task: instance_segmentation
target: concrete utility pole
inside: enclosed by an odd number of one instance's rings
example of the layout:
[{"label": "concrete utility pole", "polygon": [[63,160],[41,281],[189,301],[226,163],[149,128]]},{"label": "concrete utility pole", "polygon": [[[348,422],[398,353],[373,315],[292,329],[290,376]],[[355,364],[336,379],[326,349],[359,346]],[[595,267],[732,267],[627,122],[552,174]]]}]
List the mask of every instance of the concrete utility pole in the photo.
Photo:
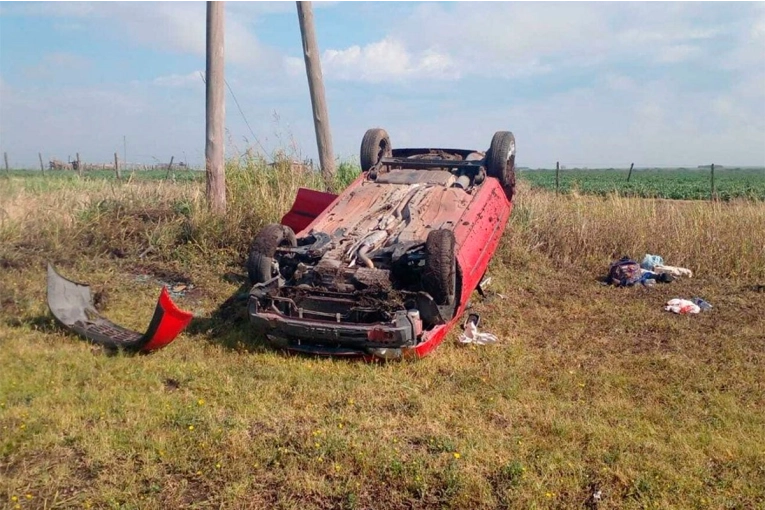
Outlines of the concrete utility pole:
[{"label": "concrete utility pole", "polygon": [[326,183],[330,185],[335,173],[335,165],[328,112],[327,108],[318,47],[315,34],[314,21],[311,2],[296,1],[307,75],[312,105],[317,142],[322,175]]},{"label": "concrete utility pole", "polygon": [[225,184],[224,147],[225,104],[224,85],[224,2],[207,1],[206,62],[206,143],[205,151],[206,163],[206,191],[209,208],[215,213],[221,215],[226,212],[226,188]]}]

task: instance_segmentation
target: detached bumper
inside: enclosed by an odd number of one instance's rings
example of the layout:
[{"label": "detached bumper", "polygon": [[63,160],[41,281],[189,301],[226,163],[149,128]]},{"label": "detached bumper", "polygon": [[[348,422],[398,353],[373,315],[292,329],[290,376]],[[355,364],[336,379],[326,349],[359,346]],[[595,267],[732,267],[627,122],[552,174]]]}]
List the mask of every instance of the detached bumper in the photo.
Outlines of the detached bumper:
[{"label": "detached bumper", "polygon": [[50,311],[59,323],[94,343],[99,344],[111,349],[121,349],[125,351],[146,353],[160,349],[173,341],[191,321],[193,315],[178,308],[172,300],[166,288],[162,289],[153,316],[146,332],[142,334],[122,327],[99,315],[94,306],[89,286],[69,280],[58,274],[53,266],[48,264],[47,300]]},{"label": "detached bumper", "polygon": [[390,323],[363,324],[338,323],[290,317],[274,312],[259,311],[255,302],[251,299],[248,308],[251,324],[259,332],[275,347],[313,354],[341,356],[355,356],[400,357],[402,349],[414,346],[416,342],[415,325],[405,312],[398,313]]}]

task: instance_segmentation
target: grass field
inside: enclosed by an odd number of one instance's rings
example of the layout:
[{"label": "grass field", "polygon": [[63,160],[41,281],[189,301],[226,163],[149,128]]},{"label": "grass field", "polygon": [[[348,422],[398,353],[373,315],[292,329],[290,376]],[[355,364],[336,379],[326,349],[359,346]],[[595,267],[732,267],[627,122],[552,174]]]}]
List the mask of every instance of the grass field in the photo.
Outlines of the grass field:
[{"label": "grass field", "polygon": [[[567,169],[560,172],[559,191],[565,193],[575,190],[579,193],[603,196],[614,193],[628,197],[703,200],[711,198],[710,169],[692,169],[676,168],[657,169],[634,169],[630,182],[626,182],[628,169]],[[765,200],[765,168],[717,168],[715,182],[718,200],[726,201],[741,198],[751,200]],[[555,170],[518,170],[518,178],[531,184],[532,189],[556,190]],[[112,170],[87,171],[81,180],[72,172],[47,172],[47,178],[55,181],[112,180],[115,176]],[[129,182],[165,180],[168,176],[166,170],[124,172],[123,178]],[[204,172],[189,169],[177,168],[169,174],[171,182],[192,181],[204,181]],[[40,174],[36,171],[13,170],[9,176],[40,182]],[[358,173],[356,164],[345,162],[340,164],[340,172],[344,175],[343,182],[348,182],[350,177]]]},{"label": "grass field", "polygon": [[[287,210],[298,186],[322,186],[314,176],[242,164],[228,165],[229,212],[224,220],[210,216],[204,207],[203,182],[137,180],[5,178],[0,189],[0,505],[9,508],[565,508],[763,508],[765,504],[765,247],[765,204],[759,201],[683,202],[549,193],[521,181],[509,228],[490,268],[489,298],[472,297],[483,327],[501,338],[497,345],[471,348],[455,344],[456,332],[428,359],[379,365],[283,355],[251,335],[242,306],[220,306],[243,288],[243,256],[253,234]],[[177,303],[197,316],[187,331],[169,347],[150,356],[108,355],[55,326],[45,306],[45,261],[52,260],[66,277],[90,283],[102,296],[105,316],[137,330],[147,325],[162,281],[194,285]],[[653,288],[614,289],[598,283],[612,258],[626,253],[639,258],[646,252],[660,254],[670,263],[693,268],[695,278]],[[713,311],[696,316],[675,316],[661,309],[668,298],[702,296],[714,305]]]},{"label": "grass field", "polygon": [[[574,189],[581,193],[599,195],[603,196],[615,192],[623,196],[650,198],[685,199],[711,199],[711,178],[709,169],[678,169],[635,169],[627,183],[628,169],[594,169],[590,170],[574,169],[560,170],[559,189],[563,192],[569,192]],[[715,172],[715,184],[718,199],[725,200],[740,198],[765,200],[765,168],[718,168]],[[555,170],[526,170],[519,172],[520,178],[530,182],[533,188],[555,190]]]}]

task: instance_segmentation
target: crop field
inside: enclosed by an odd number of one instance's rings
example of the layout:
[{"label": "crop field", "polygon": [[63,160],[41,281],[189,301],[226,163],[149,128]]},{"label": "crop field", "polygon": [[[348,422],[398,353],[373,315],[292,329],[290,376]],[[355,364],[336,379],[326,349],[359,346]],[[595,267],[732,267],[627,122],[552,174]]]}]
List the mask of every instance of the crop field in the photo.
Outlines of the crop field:
[{"label": "crop field", "polygon": [[[24,181],[30,184],[40,183],[49,180],[64,182],[116,180],[115,170],[88,170],[79,175],[76,171],[68,170],[62,170],[54,171],[46,170],[44,174],[37,169],[33,170],[21,169],[14,169],[7,172],[0,170],[0,178],[5,177],[18,181]],[[123,180],[128,181],[164,180],[165,179],[178,181],[203,180],[205,175],[203,170],[176,167],[169,173],[165,170],[145,170],[123,171],[121,175]]]},{"label": "crop field", "polygon": [[[232,161],[227,165],[227,215],[217,218],[206,208],[203,180],[100,176],[0,174],[0,508],[98,508],[143,509],[189,508],[362,509],[756,509],[765,508],[765,219],[765,201],[678,201],[555,193],[534,187],[535,171],[523,172],[508,229],[491,263],[486,297],[471,296],[472,310],[481,315],[481,328],[500,338],[494,346],[459,345],[455,330],[430,357],[417,361],[377,364],[288,355],[268,347],[250,329],[241,295],[247,292],[243,262],[251,239],[265,224],[277,221],[289,207],[298,187],[323,187],[316,175]],[[146,328],[162,284],[182,284],[176,303],[196,316],[185,332],[166,348],[148,356],[110,355],[57,327],[46,307],[45,267],[49,260],[71,280],[91,283],[103,315],[133,330]],[[661,254],[668,263],[693,269],[695,277],[653,287],[613,288],[600,283],[614,257]],[[715,307],[694,317],[664,312],[667,299],[698,296]],[[346,166],[334,186],[341,189],[357,170]]]},{"label": "crop field", "polygon": [[[566,169],[560,171],[559,186],[560,191],[566,193],[575,190],[580,193],[604,196],[615,192],[622,196],[649,198],[684,199],[690,200],[711,199],[711,181],[709,169],[677,169],[634,169],[629,182],[627,182],[628,169]],[[765,168],[716,168],[715,173],[715,183],[718,200],[728,200],[739,198],[765,200]],[[532,188],[556,190],[555,170],[525,170],[518,173],[520,178],[531,183]]]}]

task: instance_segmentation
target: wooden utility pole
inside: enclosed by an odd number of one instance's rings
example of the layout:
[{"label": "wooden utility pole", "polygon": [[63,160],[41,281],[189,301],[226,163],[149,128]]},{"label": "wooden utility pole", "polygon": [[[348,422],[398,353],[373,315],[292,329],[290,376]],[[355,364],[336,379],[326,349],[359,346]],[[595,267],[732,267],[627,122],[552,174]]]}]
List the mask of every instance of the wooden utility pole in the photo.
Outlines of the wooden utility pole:
[{"label": "wooden utility pole", "polygon": [[555,180],[556,194],[560,193],[559,192],[559,181],[560,163],[558,162],[556,162],[556,182]]},{"label": "wooden utility pole", "polygon": [[313,111],[314,123],[322,175],[326,183],[330,188],[335,172],[335,165],[327,106],[320,61],[320,56],[316,39],[312,6],[311,2],[300,1],[296,2],[303,47],[306,70]]},{"label": "wooden utility pole", "polygon": [[117,181],[121,180],[121,174],[119,164],[118,155],[116,151],[114,154],[114,160],[116,177]]},{"label": "wooden utility pole", "polygon": [[627,179],[627,183],[628,181],[629,183],[631,176],[634,166],[634,162],[632,162],[630,167]]},{"label": "wooden utility pole", "polygon": [[79,152],[76,153],[77,171],[79,176],[83,175],[82,174],[82,169],[80,157]]},{"label": "wooden utility pole", "polygon": [[205,150],[206,164],[206,190],[208,205],[213,212],[220,215],[224,214],[226,210],[226,196],[224,154],[225,97],[224,90],[224,1],[207,1],[206,53],[206,146]]},{"label": "wooden utility pole", "polygon": [[8,157],[7,152],[4,152],[4,158],[5,168],[6,172],[9,172],[9,168]]},{"label": "wooden utility pole", "polygon": [[44,168],[42,156],[40,152],[38,152],[38,154],[40,165],[41,171],[44,176]]}]

